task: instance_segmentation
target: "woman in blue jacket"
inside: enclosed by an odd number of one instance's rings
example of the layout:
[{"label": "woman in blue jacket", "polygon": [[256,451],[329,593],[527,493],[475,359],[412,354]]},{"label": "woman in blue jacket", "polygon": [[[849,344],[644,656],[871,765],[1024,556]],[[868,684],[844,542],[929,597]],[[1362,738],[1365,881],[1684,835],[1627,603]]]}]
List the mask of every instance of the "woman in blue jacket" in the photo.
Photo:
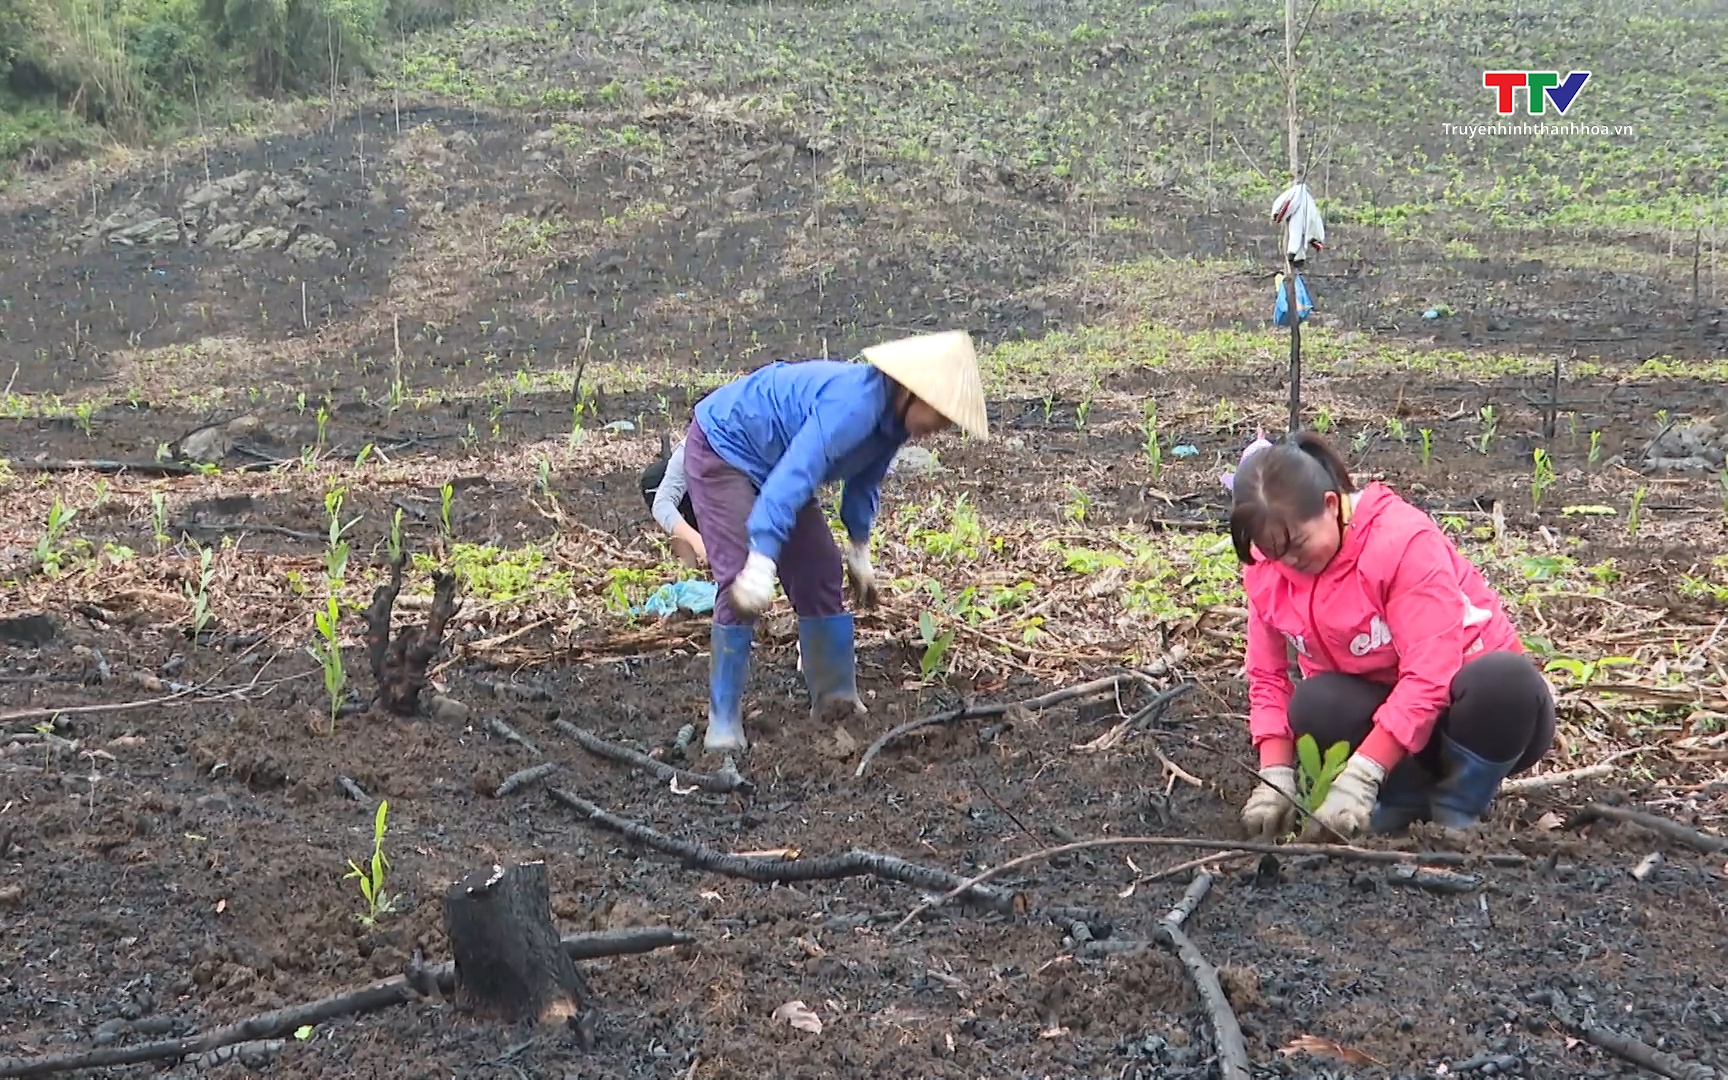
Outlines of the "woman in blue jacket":
[{"label": "woman in blue jacket", "polygon": [[840,516],[850,539],[843,564],[850,575],[854,606],[872,607],[876,597],[868,540],[878,507],[880,484],[901,445],[956,425],[980,439],[989,438],[985,404],[972,341],[963,330],[891,342],[863,350],[867,364],[825,360],[773,363],[715,391],[698,404],[686,439],[684,464],[688,488],[718,589],[713,618],[709,716],[704,749],[720,753],[746,750],[742,704],[756,617],[772,603],[777,575],[798,617],[802,663],[813,711],[819,718],[836,706],[849,713],[865,711],[855,688],[854,617],[843,609],[842,558],[815,495],[819,486],[842,481]]}]

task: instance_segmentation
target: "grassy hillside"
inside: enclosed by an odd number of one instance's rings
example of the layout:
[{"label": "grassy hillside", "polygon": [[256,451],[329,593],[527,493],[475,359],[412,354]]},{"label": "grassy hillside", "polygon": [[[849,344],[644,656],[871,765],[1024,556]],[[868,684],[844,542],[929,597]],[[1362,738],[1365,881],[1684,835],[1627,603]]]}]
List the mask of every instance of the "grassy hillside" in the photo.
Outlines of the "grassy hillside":
[{"label": "grassy hillside", "polygon": [[[399,71],[406,86],[475,103],[617,110],[694,94],[735,115],[750,114],[891,152],[921,169],[953,173],[976,165],[1007,170],[1061,194],[1176,193],[1213,208],[1236,201],[1268,202],[1283,181],[1282,4],[1093,0],[1079,8],[1046,0],[892,0],[883,3],[738,5],[635,0],[529,1],[409,49]],[[1300,102],[1312,175],[1336,220],[1409,231],[1447,211],[1463,211],[1486,224],[1624,224],[1669,227],[1711,215],[1728,186],[1728,86],[1716,75],[1728,65],[1728,6],[1719,0],[1587,4],[1486,0],[1435,6],[1409,0],[1321,0],[1302,48]],[[1467,136],[1448,129],[1497,119],[1481,73],[1486,68],[1591,70],[1592,78],[1567,116],[1539,119],[1632,129],[1603,135]]]},{"label": "grassy hillside", "polygon": [[[0,0],[0,159],[42,164],[108,137],[134,141],[164,127],[243,121],[251,95],[317,94],[352,78],[470,105],[613,113],[628,150],[653,152],[652,132],[634,121],[634,110],[681,100],[890,155],[929,173],[993,169],[1059,197],[1147,192],[1179,195],[1207,208],[1267,202],[1283,181],[1282,6],[1279,2],[1147,4],[1134,0],[1094,0],[1080,9],[1046,0],[894,0],[864,4],[719,4],[656,0],[497,0],[354,0]],[[1728,68],[1728,5],[1719,0],[1584,4],[1475,0],[1441,9],[1408,0],[1322,0],[1301,49],[1304,156],[1334,221],[1410,234],[1459,213],[1482,225],[1711,227],[1728,186],[1728,87],[1714,74]],[[1468,136],[1458,128],[1496,120],[1483,68],[1590,70],[1593,76],[1569,114],[1539,119],[1599,126],[1608,134]]]},{"label": "grassy hillside", "polygon": [[323,90],[373,72],[386,47],[415,30],[473,13],[475,0],[0,0],[0,170],[8,163],[39,168],[108,140],[136,142],[168,129],[222,128],[243,113],[247,99]]}]

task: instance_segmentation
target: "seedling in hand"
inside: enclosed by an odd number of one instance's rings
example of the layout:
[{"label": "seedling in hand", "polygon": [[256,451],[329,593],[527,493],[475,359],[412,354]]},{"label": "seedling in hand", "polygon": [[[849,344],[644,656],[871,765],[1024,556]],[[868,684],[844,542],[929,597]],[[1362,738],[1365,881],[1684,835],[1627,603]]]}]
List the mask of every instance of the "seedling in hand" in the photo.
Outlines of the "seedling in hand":
[{"label": "seedling in hand", "polygon": [[1304,734],[1297,741],[1298,763],[1298,795],[1304,808],[1312,814],[1322,804],[1333,782],[1346,766],[1351,750],[1349,743],[1342,740],[1331,745],[1322,756],[1315,738],[1310,734]]}]

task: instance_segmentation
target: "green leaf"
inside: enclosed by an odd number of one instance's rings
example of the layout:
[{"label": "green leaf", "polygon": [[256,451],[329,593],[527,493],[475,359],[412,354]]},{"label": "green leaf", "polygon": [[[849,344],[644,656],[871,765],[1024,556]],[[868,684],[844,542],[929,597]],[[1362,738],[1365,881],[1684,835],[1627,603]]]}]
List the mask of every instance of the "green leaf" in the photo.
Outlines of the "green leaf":
[{"label": "green leaf", "polygon": [[295,1038],[302,1041],[309,1040],[314,1033],[314,1027],[308,1024],[300,1026],[295,1032]]},{"label": "green leaf", "polygon": [[1325,754],[1323,773],[1329,780],[1336,777],[1344,768],[1350,755],[1351,749],[1347,741],[1340,741],[1330,745]]},{"label": "green leaf", "polygon": [[933,618],[929,612],[922,612],[919,617],[918,623],[922,637],[927,643],[934,642],[937,636]]},{"label": "green leaf", "polygon": [[1304,734],[1297,741],[1298,758],[1302,772],[1310,782],[1318,780],[1322,773],[1322,762],[1317,742],[1311,734]]}]

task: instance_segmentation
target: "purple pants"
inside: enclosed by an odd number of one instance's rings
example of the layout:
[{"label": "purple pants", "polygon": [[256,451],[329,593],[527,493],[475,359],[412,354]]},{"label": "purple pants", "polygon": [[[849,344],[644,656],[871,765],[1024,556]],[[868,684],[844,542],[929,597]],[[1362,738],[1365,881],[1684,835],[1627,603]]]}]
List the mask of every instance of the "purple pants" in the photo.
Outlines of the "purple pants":
[{"label": "purple pants", "polygon": [[[732,606],[729,589],[745,565],[750,549],[747,522],[758,491],[750,478],[715,454],[698,422],[693,419],[686,434],[685,465],[688,489],[718,591],[713,616],[718,625],[748,624]],[[843,562],[831,529],[814,498],[798,514],[777,562],[779,580],[799,617],[823,617],[843,612]]]}]

